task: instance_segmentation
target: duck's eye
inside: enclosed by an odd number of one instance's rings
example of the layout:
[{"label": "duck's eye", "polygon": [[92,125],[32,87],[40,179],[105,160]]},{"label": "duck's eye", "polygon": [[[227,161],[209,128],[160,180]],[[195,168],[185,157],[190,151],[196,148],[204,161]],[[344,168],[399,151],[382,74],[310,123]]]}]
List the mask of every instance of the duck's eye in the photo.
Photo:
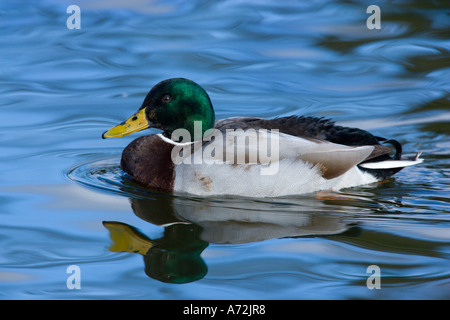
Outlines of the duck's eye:
[{"label": "duck's eye", "polygon": [[167,94],[162,97],[162,102],[167,103],[171,101],[172,99],[173,98],[169,95]]}]

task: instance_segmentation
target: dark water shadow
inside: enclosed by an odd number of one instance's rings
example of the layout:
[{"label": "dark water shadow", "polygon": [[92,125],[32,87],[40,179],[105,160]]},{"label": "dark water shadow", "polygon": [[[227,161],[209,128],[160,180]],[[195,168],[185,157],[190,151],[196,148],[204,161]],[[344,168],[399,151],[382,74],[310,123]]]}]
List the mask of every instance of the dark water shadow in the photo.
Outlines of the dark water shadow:
[{"label": "dark water shadow", "polygon": [[211,201],[185,198],[162,194],[155,194],[153,199],[134,198],[130,199],[131,208],[136,216],[154,225],[162,226],[164,230],[163,236],[156,239],[151,239],[134,227],[118,221],[104,221],[103,225],[108,229],[112,242],[110,251],[135,253],[142,255],[146,273],[149,277],[163,282],[176,283],[185,283],[199,280],[207,274],[207,266],[201,255],[203,251],[210,244],[241,244],[261,241],[278,238],[333,235],[347,232],[351,226],[341,215],[283,210],[279,204],[260,202],[251,202],[216,200]]}]

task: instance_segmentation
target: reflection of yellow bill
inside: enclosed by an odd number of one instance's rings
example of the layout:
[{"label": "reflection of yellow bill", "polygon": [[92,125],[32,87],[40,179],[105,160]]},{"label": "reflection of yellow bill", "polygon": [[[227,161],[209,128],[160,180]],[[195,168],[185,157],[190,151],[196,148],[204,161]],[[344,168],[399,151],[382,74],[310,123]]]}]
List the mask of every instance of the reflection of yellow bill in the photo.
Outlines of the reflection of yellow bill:
[{"label": "reflection of yellow bill", "polygon": [[118,222],[110,221],[104,221],[103,224],[110,232],[110,237],[113,242],[109,249],[110,251],[115,252],[123,252],[138,253],[144,256],[152,246],[151,240],[134,228],[126,224]]},{"label": "reflection of yellow bill", "polygon": [[118,125],[113,127],[107,131],[103,133],[102,138],[113,138],[122,137],[130,134],[150,127],[150,124],[146,117],[145,112],[145,108],[143,108],[128,119],[124,122]]}]

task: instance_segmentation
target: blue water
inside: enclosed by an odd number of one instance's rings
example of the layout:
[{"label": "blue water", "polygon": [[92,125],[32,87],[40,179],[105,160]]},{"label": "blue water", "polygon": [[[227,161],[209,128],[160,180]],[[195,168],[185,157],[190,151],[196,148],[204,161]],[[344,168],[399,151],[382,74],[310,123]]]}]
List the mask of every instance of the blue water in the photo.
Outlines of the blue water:
[{"label": "blue water", "polygon": [[[81,29],[67,29],[69,1],[5,1],[0,2],[0,174],[0,299],[450,299],[450,106],[449,99],[450,77],[450,7],[444,2],[405,1],[393,3],[385,1],[188,1],[76,1],[81,10]],[[356,126],[401,142],[407,155],[422,150],[425,163],[406,169],[384,183],[322,194],[312,194],[274,199],[204,198],[154,192],[131,183],[119,168],[120,153],[127,144],[140,135],[158,132],[154,129],[119,139],[101,140],[101,133],[130,116],[141,104],[148,90],[157,82],[172,77],[187,77],[202,85],[209,93],[219,119],[231,116],[273,117],[300,114],[334,118],[339,124]],[[116,248],[111,225],[136,240],[143,252]],[[368,30],[366,8],[373,3],[381,8],[381,29]],[[380,289],[368,289],[368,266],[380,267]],[[70,289],[68,266],[79,266],[80,289]]]}]

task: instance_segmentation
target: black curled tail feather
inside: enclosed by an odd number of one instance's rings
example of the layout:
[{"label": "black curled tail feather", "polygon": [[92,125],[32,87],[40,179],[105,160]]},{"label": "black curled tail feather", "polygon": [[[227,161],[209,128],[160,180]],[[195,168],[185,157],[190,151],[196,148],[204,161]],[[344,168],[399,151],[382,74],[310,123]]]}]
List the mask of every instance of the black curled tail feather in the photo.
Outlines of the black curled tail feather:
[{"label": "black curled tail feather", "polygon": [[[391,156],[387,154],[381,156],[368,161],[373,161],[396,160],[400,160],[402,155],[402,147],[400,143],[396,140],[392,139],[388,139],[380,137],[376,137],[377,140],[383,144],[389,144],[393,146],[395,150],[395,155]],[[398,172],[403,169],[403,167],[384,169],[373,169],[363,168],[359,167],[364,171],[371,174],[377,178],[377,179],[382,180],[386,179],[392,176]]]},{"label": "black curled tail feather", "polygon": [[395,153],[393,156],[393,160],[400,160],[402,155],[402,145],[396,140],[392,139],[388,139],[380,137],[376,137],[377,140],[382,142],[384,144],[391,144],[395,149]]}]

